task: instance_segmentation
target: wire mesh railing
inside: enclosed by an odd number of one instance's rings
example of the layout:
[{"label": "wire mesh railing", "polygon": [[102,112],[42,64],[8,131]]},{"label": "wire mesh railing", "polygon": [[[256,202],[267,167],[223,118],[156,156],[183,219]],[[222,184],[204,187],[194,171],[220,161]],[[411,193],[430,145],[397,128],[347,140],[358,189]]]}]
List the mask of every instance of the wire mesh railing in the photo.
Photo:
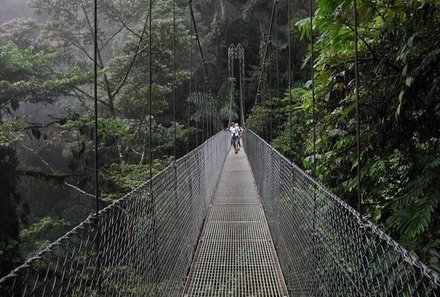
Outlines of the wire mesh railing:
[{"label": "wire mesh railing", "polygon": [[361,218],[355,210],[323,187],[274,149],[262,139],[251,131],[247,131],[244,137],[245,148],[251,165],[286,282],[291,296],[440,296],[440,275],[432,270],[383,232],[370,221]]},{"label": "wire mesh railing", "polygon": [[0,296],[179,296],[183,288],[200,231],[212,198],[229,146],[228,133],[220,132],[158,174],[138,188],[99,212],[99,225],[92,214],[86,220],[0,280]]}]

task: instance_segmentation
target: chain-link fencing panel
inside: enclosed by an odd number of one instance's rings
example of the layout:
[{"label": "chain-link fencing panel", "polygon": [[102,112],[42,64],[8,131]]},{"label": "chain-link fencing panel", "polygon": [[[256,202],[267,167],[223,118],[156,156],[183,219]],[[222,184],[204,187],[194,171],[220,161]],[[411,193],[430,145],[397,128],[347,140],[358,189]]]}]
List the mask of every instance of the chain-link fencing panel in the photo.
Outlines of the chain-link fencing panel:
[{"label": "chain-link fencing panel", "polygon": [[170,296],[179,296],[183,288],[200,232],[229,148],[229,134],[223,131],[217,134],[130,193],[100,211],[98,220],[92,214],[82,223],[15,269],[8,275],[0,279],[0,296]]},{"label": "chain-link fencing panel", "polygon": [[268,221],[290,296],[400,296],[404,297],[415,296],[440,296],[440,275],[426,266],[414,255],[401,246],[370,221],[363,218],[354,209],[320,185],[298,167],[283,156],[252,131],[247,131],[244,137],[245,148],[255,177],[259,193]]}]

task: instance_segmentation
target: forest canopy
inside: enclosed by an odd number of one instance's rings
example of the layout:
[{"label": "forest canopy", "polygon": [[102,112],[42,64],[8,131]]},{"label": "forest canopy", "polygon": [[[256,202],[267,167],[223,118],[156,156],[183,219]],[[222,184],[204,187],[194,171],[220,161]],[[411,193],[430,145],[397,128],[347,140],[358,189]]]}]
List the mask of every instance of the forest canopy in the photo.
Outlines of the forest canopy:
[{"label": "forest canopy", "polygon": [[[409,250],[418,254],[427,264],[439,270],[440,230],[439,212],[440,187],[440,4],[436,0],[358,1],[360,141],[361,163],[357,163],[356,149],[355,52],[352,1],[338,0],[315,1],[311,33],[307,1],[291,0],[289,16],[286,1],[278,2],[265,73],[261,75],[261,65],[267,43],[272,1],[193,0],[195,15],[214,97],[206,97],[206,79],[186,1],[177,1],[175,36],[172,15],[172,0],[156,0],[152,13],[152,36],[148,36],[149,13],[145,0],[99,1],[98,63],[99,161],[100,198],[102,207],[137,187],[149,177],[148,165],[151,160],[154,174],[200,144],[215,131],[208,131],[208,123],[215,113],[225,126],[231,120],[239,120],[239,102],[230,97],[230,88],[236,83],[235,78],[228,78],[227,49],[232,42],[245,48],[245,109],[246,127],[255,131],[274,147],[311,174],[316,161],[316,179],[354,207],[357,203],[356,168],[360,166],[362,186],[362,213],[383,228]],[[5,275],[17,264],[82,220],[93,210],[94,140],[93,48],[94,34],[92,1],[31,0],[26,7],[23,1],[6,1],[5,10],[0,10],[0,143],[1,188],[0,273]],[[258,81],[262,76],[261,97],[256,101]],[[313,35],[314,42],[312,59],[310,42]],[[177,99],[174,111],[173,93]],[[313,144],[313,132],[318,136]]]}]

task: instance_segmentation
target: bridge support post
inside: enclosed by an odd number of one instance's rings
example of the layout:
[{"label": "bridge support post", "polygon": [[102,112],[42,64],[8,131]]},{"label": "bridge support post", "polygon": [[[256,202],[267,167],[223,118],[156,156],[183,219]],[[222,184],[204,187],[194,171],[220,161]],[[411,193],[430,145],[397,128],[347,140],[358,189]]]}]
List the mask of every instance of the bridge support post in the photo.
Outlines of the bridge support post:
[{"label": "bridge support post", "polygon": [[[244,109],[244,93],[245,75],[244,52],[244,48],[240,43],[236,46],[233,44],[231,44],[228,49],[228,75],[231,79],[236,77],[234,66],[235,60],[238,60],[238,79],[236,80],[238,83],[238,89],[232,93],[232,98],[237,99],[238,96],[239,101],[240,117],[239,115],[240,126],[245,128]],[[228,121],[231,122],[231,119]]]}]

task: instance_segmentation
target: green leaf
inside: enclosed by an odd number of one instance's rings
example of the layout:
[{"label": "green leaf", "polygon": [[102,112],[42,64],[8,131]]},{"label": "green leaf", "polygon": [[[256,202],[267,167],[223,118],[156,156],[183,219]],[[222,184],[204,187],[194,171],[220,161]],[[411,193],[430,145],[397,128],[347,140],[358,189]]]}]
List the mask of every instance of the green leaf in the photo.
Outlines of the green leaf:
[{"label": "green leaf", "polygon": [[406,91],[402,90],[399,95],[398,100],[399,100],[399,104],[398,105],[395,113],[395,117],[396,119],[400,116],[401,110],[403,103],[404,96],[405,92]]},{"label": "green leaf", "polygon": [[37,222],[25,229],[20,232],[20,238],[24,239],[28,239],[31,238],[37,234],[48,228],[51,228],[59,226],[68,226],[69,224],[67,221],[61,218],[45,217],[43,217]]},{"label": "green leaf", "polygon": [[412,35],[408,40],[406,44],[407,46],[411,48],[413,45],[415,35]]},{"label": "green leaf", "polygon": [[402,72],[402,76],[405,77],[407,76],[408,65],[406,64],[403,69]]},{"label": "green leaf", "polygon": [[405,93],[406,92],[402,90],[400,93],[398,98],[400,103],[404,102],[403,101],[403,97]]}]

